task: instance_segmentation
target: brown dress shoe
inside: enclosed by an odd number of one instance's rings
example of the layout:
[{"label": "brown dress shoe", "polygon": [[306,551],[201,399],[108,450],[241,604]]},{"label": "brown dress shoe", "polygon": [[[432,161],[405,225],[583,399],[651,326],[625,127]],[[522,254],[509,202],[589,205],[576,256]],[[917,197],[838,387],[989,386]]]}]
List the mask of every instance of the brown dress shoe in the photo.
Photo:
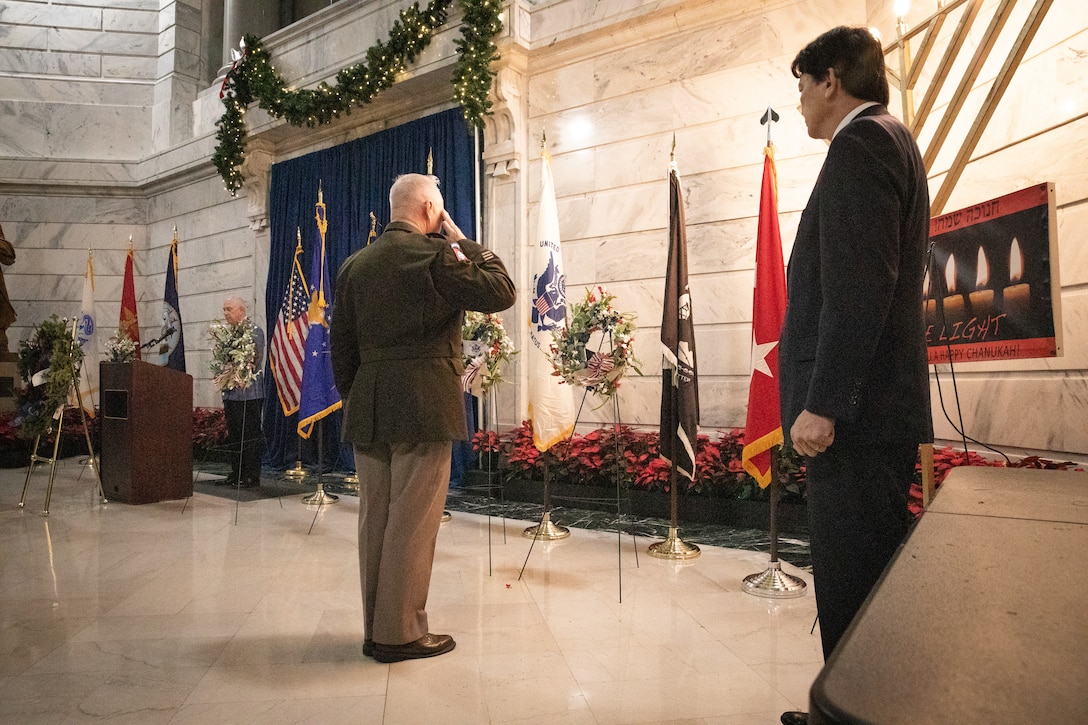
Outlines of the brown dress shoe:
[{"label": "brown dress shoe", "polygon": [[806,712],[796,711],[786,711],[780,717],[780,722],[784,725],[807,725],[808,721],[808,715]]},{"label": "brown dress shoe", "polygon": [[440,655],[453,650],[456,644],[451,635],[437,635],[428,633],[415,641],[399,645],[390,645],[374,642],[373,656],[376,661],[384,663],[392,663],[410,659],[426,658]]}]

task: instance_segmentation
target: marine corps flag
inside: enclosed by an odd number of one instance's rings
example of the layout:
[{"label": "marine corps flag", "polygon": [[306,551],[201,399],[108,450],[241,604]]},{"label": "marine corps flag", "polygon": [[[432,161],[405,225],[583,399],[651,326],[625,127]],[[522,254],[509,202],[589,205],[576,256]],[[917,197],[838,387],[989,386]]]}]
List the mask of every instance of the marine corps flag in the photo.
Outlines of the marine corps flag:
[{"label": "marine corps flag", "polygon": [[140,335],[134,287],[134,265],[133,252],[130,236],[129,247],[125,267],[119,324],[119,330],[131,339],[135,345],[135,359],[141,359],[141,352]]},{"label": "marine corps flag", "polygon": [[330,288],[328,271],[326,266],[325,239],[327,224],[325,214],[326,208],[320,190],[316,216],[320,237],[319,253],[313,255],[310,280],[311,290],[308,318],[309,325],[305,345],[297,430],[301,437],[310,439],[314,423],[342,407],[342,401],[333,379],[325,291]]},{"label": "marine corps flag", "polygon": [[768,144],[763,151],[765,156],[756,243],[756,270],[753,309],[750,386],[742,461],[743,468],[765,489],[772,481],[771,448],[783,443],[778,384],[778,345],[787,300],[782,247],[777,210],[777,183],[773,145]]},{"label": "marine corps flag", "polygon": [[547,353],[552,342],[552,331],[566,326],[565,278],[562,261],[557,208],[549,155],[542,149],[542,185],[538,216],[537,237],[531,253],[532,294],[529,318],[529,336],[532,346],[528,350],[528,412],[532,425],[534,446],[542,452],[570,436],[574,428],[576,413],[571,387],[555,374]]},{"label": "marine corps flag", "polygon": [[692,481],[695,476],[695,450],[699,420],[698,384],[692,307],[688,282],[686,232],[681,188],[675,164],[671,162],[669,174],[669,246],[661,334],[663,375],[660,420],[660,456],[676,466],[677,473]]}]

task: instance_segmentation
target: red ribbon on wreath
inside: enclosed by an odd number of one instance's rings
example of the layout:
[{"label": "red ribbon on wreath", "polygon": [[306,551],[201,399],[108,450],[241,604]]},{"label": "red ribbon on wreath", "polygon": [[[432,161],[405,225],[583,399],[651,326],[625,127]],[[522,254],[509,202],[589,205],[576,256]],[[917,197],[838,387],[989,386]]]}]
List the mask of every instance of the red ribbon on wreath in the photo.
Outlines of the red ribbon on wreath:
[{"label": "red ribbon on wreath", "polygon": [[583,381],[586,386],[594,385],[604,381],[608,373],[614,369],[615,363],[610,354],[604,354],[597,351],[589,360],[586,367],[588,374]]}]

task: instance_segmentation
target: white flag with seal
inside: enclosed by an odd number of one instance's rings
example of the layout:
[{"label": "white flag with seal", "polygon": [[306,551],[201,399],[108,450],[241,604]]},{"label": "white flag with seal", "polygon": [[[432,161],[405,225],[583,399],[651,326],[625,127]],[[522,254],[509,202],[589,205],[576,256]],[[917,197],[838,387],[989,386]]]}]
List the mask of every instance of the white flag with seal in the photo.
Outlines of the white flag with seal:
[{"label": "white flag with seal", "polygon": [[89,251],[80,314],[75,333],[77,343],[83,351],[83,359],[80,372],[80,398],[83,408],[89,416],[93,417],[99,393],[99,369],[95,307],[93,257]]},{"label": "white flag with seal", "polygon": [[552,341],[552,331],[566,326],[566,279],[563,271],[558,216],[550,158],[544,150],[542,156],[542,184],[536,237],[531,255],[531,303],[529,312],[528,383],[528,413],[532,424],[534,445],[542,452],[571,435],[574,428],[576,413],[572,388],[554,373],[548,354]]}]

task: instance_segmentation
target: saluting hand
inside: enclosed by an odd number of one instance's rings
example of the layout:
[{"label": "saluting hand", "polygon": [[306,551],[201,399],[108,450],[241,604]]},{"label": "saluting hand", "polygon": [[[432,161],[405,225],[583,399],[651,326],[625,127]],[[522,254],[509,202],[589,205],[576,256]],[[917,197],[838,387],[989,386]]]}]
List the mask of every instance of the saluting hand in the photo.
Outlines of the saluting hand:
[{"label": "saluting hand", "polygon": [[454,242],[466,239],[466,237],[454,222],[446,210],[442,210],[441,223],[443,233],[449,241]]}]

